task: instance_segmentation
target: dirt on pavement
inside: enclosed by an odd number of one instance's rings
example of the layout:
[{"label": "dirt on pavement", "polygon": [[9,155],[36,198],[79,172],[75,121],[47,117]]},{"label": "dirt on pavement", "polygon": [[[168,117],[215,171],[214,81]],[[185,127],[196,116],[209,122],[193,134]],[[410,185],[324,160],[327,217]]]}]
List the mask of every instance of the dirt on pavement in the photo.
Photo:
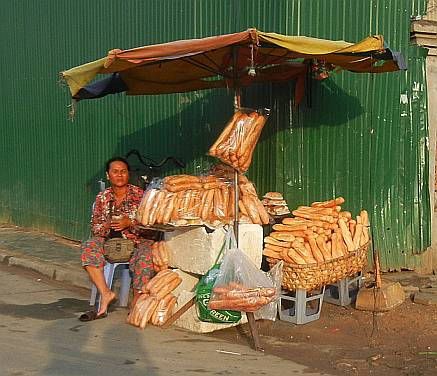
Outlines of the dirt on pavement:
[{"label": "dirt on pavement", "polygon": [[[262,345],[266,353],[275,355],[308,366],[311,371],[336,375],[426,376],[437,375],[437,305],[428,305],[416,304],[409,298],[404,303],[388,312],[375,314],[367,311],[358,311],[351,306],[343,307],[323,302],[320,319],[303,325],[297,325],[283,321],[258,321],[257,325]],[[248,325],[241,326],[213,333],[212,335],[231,341],[252,344]],[[425,277],[408,280],[408,285],[424,286],[432,281]]]}]

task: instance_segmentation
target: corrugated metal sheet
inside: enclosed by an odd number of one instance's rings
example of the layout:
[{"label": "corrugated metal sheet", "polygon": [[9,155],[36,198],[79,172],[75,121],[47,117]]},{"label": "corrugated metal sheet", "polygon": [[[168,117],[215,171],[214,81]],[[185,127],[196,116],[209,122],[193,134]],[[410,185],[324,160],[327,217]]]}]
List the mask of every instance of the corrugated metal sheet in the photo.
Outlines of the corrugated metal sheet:
[{"label": "corrugated metal sheet", "polygon": [[426,0],[337,0],[278,0],[274,2],[258,0],[209,0],[89,1],[50,0],[43,2],[18,1],[1,3],[0,25],[2,54],[0,60],[2,137],[0,155],[2,160],[0,198],[0,220],[78,238],[87,234],[87,220],[91,203],[98,188],[97,180],[103,176],[102,161],[135,148],[156,161],[170,154],[184,159],[190,172],[202,171],[212,160],[204,155],[232,111],[232,94],[225,90],[147,97],[114,96],[80,104],[74,123],[67,122],[68,93],[56,86],[56,72],[98,58],[111,48],[126,48],[178,39],[200,37],[238,31],[251,27],[281,33],[357,41],[370,34],[383,33],[392,47],[399,49],[407,56],[410,67],[409,72],[370,76],[343,72],[323,82],[313,82],[307,100],[297,108],[293,107],[293,84],[268,85],[244,91],[243,105],[272,107],[273,113],[263,134],[250,175],[256,182],[260,192],[274,189],[283,190],[291,206],[340,195],[348,199],[345,207],[355,213],[362,207],[368,208],[374,225],[375,246],[381,251],[384,267],[414,267],[418,261],[413,254],[423,251],[430,243],[430,211],[427,193],[427,129],[424,60],[420,47],[409,47],[410,17],[425,13]]}]

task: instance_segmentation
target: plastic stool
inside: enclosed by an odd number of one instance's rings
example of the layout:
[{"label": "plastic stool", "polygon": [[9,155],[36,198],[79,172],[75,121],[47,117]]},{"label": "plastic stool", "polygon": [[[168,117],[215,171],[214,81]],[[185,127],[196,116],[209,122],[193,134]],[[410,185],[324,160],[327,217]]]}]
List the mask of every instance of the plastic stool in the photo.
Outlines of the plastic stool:
[{"label": "plastic stool", "polygon": [[[287,321],[297,324],[305,324],[320,318],[320,314],[322,306],[325,289],[324,285],[317,294],[308,294],[307,289],[296,289],[295,291],[287,292],[282,292],[279,298],[278,311],[280,320]],[[313,308],[308,304],[313,301],[317,301],[317,307]]]},{"label": "plastic stool", "polygon": [[335,305],[346,306],[352,304],[356,299],[359,290],[363,284],[362,272],[360,271],[351,277],[342,279],[338,281],[334,284],[326,286],[325,297],[324,296],[325,301]]},{"label": "plastic stool", "polygon": [[[128,305],[128,301],[131,282],[131,278],[129,270],[129,261],[124,263],[106,263],[104,267],[104,274],[107,285],[111,290],[115,271],[118,266],[122,267],[121,282],[120,290],[119,295],[119,306],[124,307]],[[99,309],[100,303],[100,295],[94,283],[91,290],[90,304],[91,306],[95,305],[97,300],[97,310]]]}]

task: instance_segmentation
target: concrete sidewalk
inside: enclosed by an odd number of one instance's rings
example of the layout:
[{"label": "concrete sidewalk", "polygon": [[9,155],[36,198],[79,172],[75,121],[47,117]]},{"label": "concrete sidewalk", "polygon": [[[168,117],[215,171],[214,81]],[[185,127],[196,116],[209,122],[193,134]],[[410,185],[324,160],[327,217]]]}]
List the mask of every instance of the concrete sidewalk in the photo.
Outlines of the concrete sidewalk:
[{"label": "concrete sidewalk", "polygon": [[81,266],[80,255],[80,242],[70,241],[58,236],[47,234],[32,230],[14,226],[0,225],[0,262],[4,264],[18,266],[33,270],[47,276],[52,279],[69,283],[75,286],[86,288],[90,288],[90,283],[87,275]]}]

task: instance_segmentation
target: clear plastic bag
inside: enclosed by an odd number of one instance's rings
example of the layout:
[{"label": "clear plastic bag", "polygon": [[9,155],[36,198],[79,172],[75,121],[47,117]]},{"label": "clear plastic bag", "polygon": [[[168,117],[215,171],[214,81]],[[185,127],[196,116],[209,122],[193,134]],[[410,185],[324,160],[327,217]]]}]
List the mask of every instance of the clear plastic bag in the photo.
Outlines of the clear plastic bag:
[{"label": "clear plastic bag", "polygon": [[208,307],[210,309],[225,309],[248,312],[257,312],[257,318],[275,320],[277,311],[276,301],[280,293],[280,287],[282,279],[282,264],[278,263],[271,271],[266,273],[258,269],[248,257],[239,248],[234,248],[227,251],[222,261],[212,292],[211,298]]},{"label": "clear plastic bag", "polygon": [[256,110],[244,108],[240,108],[232,117],[219,137],[209,150],[209,155],[219,158],[220,160],[241,172],[246,172],[251,164],[253,153],[262,130],[267,120],[270,111],[267,109]]},{"label": "clear plastic bag", "polygon": [[[168,176],[162,179],[154,179],[145,192],[137,212],[137,219],[143,226],[166,225],[182,226],[199,225],[206,225],[213,228],[232,223],[234,217],[235,201],[234,171],[231,167],[219,164],[199,176],[191,175],[176,175]],[[242,174],[238,178],[240,221],[244,223],[268,224],[271,219],[258,197],[254,185]]]}]

